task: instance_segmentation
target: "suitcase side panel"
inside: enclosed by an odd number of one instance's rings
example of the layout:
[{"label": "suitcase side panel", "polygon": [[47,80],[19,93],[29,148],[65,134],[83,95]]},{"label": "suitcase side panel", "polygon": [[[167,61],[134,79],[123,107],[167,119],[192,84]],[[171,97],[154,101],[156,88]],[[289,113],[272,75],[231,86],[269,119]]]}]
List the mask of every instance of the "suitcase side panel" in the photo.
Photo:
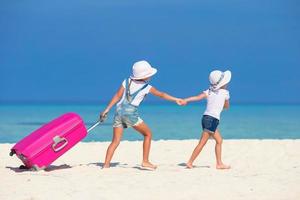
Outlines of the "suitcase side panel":
[{"label": "suitcase side panel", "polygon": [[[18,156],[23,162],[27,167],[32,167],[32,165],[38,164],[38,166],[47,166],[64,153],[85,137],[87,133],[86,129],[82,120],[77,114],[73,113],[68,113],[59,117],[47,124],[38,129],[15,145],[13,148]],[[47,153],[47,151],[53,152],[51,154]],[[60,141],[61,138],[65,139]]]},{"label": "suitcase side panel", "polygon": [[32,158],[44,151],[44,150],[48,148],[55,143],[54,139],[58,137],[63,138],[65,134],[66,135],[72,132],[80,127],[84,127],[84,125],[82,121],[77,118],[71,118],[73,119],[68,119],[68,121],[64,121],[58,124],[50,130],[41,136],[36,142],[32,143],[29,147],[24,150],[23,151],[23,155],[27,157],[28,158]]},{"label": "suitcase side panel", "polygon": [[[61,137],[65,139],[65,141],[60,145],[58,144],[54,149],[53,146],[54,143],[45,149],[45,150],[29,160],[29,167],[36,166],[40,168],[43,168],[48,166],[57,159],[74,146],[84,138],[87,134],[86,128],[83,126],[79,126],[79,127],[66,134],[61,136]],[[59,150],[60,147],[64,147],[60,149]],[[53,150],[55,149],[59,151],[57,151]],[[63,145],[66,144],[65,146]]]},{"label": "suitcase side panel", "polygon": [[57,118],[46,124],[34,131],[30,134],[24,138],[14,145],[13,149],[19,152],[22,152],[27,149],[30,148],[31,145],[33,145],[38,142],[40,138],[52,131],[56,126],[62,124],[60,123],[66,122],[75,117],[77,115],[74,113],[67,113]]},{"label": "suitcase side panel", "polygon": [[68,113],[59,117],[48,123],[36,130],[16,144],[13,148],[17,153],[21,153],[27,157],[29,157],[33,156],[37,153],[39,152],[52,142],[52,138],[56,135],[61,133],[63,131],[68,131],[73,128],[74,128],[82,122],[81,118],[76,114],[74,113]]}]

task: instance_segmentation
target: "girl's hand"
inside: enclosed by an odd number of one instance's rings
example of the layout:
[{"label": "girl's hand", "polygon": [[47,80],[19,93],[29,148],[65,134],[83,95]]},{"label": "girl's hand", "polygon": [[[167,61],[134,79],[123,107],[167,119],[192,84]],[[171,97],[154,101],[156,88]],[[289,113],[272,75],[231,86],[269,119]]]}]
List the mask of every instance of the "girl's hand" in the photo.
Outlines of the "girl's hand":
[{"label": "girl's hand", "polygon": [[188,102],[183,99],[179,99],[177,100],[176,101],[176,102],[178,105],[183,106],[187,104],[187,103]]},{"label": "girl's hand", "polygon": [[106,119],[107,115],[109,112],[109,111],[110,110],[106,109],[100,114],[99,119],[99,121],[102,122]]}]

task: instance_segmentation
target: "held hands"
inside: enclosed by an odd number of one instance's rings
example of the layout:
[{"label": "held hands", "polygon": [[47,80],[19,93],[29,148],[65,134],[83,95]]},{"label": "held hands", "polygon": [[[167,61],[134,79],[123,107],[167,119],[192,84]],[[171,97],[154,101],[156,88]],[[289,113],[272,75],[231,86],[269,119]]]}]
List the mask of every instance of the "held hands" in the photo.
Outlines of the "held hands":
[{"label": "held hands", "polygon": [[183,106],[187,105],[187,101],[184,99],[180,99],[176,100],[176,103],[181,106]]}]

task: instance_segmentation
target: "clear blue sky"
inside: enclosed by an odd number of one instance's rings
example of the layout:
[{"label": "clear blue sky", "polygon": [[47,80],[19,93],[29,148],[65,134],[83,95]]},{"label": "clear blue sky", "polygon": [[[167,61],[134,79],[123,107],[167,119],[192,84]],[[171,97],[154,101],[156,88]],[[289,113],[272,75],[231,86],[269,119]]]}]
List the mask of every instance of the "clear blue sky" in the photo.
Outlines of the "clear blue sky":
[{"label": "clear blue sky", "polygon": [[[159,89],[182,97],[198,93],[208,86],[208,73],[214,69],[232,69],[233,77],[230,87],[233,102],[300,103],[300,2],[296,0],[254,0],[250,1],[234,0],[209,0],[201,1],[183,0],[151,1],[125,0],[117,3],[109,0],[69,0],[37,1],[29,0],[25,1],[2,1],[0,8],[0,102],[22,102],[27,101],[42,102],[61,101],[66,102],[107,101],[121,84],[122,79],[130,75],[133,62],[144,58],[158,68],[158,74],[152,79],[152,84]],[[155,101],[155,97],[149,99]]]}]

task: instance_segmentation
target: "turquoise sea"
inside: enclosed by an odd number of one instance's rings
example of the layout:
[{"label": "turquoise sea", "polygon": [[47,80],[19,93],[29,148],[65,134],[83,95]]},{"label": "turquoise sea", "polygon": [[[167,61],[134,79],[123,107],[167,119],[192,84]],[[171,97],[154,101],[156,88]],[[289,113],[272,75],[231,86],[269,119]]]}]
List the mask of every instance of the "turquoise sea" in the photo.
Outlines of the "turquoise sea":
[{"label": "turquoise sea", "polygon": [[[233,104],[229,110],[222,113],[221,121],[219,126],[221,133],[225,139],[300,139],[300,105],[283,105],[251,104]],[[27,105],[2,105],[0,107],[0,143],[14,143],[49,121],[66,112],[75,112],[81,115],[87,126],[91,126],[97,118],[99,113],[104,107],[104,105],[90,105],[86,104],[76,105],[35,105],[31,104]],[[140,115],[151,128],[153,132],[153,140],[168,139],[176,140],[189,139],[199,139],[201,131],[201,117],[204,110],[204,105],[195,104],[182,107],[171,104],[165,104],[161,105],[155,104],[143,104],[140,109]],[[89,134],[85,140],[86,142],[95,141],[107,141],[111,140],[112,134],[112,128],[113,110],[110,114],[108,120]],[[132,129],[127,129],[124,134],[123,140],[141,140],[144,138]]]}]

